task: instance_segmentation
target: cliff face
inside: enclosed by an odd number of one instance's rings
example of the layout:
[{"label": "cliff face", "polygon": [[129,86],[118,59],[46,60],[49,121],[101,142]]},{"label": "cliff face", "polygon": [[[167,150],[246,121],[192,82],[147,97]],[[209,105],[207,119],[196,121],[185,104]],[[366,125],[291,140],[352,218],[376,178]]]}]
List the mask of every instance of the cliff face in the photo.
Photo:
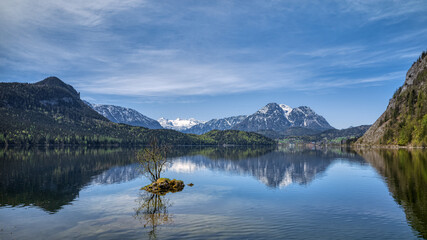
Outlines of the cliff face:
[{"label": "cliff face", "polygon": [[358,144],[379,145],[405,145],[419,146],[427,144],[427,52],[423,52],[419,59],[414,63],[407,73],[403,86],[398,89],[390,100],[386,110],[369,129],[357,142]]}]

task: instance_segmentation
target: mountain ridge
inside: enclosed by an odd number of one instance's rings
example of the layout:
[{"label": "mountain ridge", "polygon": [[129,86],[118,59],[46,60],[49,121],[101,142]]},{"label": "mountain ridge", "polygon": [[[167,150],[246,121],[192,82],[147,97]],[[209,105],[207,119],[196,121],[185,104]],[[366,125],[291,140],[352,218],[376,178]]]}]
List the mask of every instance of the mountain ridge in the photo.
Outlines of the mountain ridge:
[{"label": "mountain ridge", "polygon": [[134,109],[120,106],[112,105],[94,104],[84,101],[87,104],[93,109],[111,121],[117,123],[122,123],[134,126],[138,126],[147,128],[152,129],[163,129],[159,122],[144,115]]},{"label": "mountain ridge", "polygon": [[235,116],[218,119],[213,119],[204,123],[200,123],[188,129],[184,130],[185,133],[202,134],[206,133],[213,130],[229,130],[235,125],[240,122],[248,116],[246,115],[238,115],[240,116]]},{"label": "mountain ridge", "polygon": [[[306,134],[321,132],[330,129],[334,129],[323,117],[315,113],[311,108],[304,106],[293,108],[285,104],[269,103],[251,115],[242,115],[210,120],[206,122],[198,124],[182,131],[186,133],[201,134],[214,130],[238,130],[252,132],[257,132],[262,134],[273,131],[275,135],[282,132],[289,131],[289,129],[297,128],[305,130]],[[265,135],[270,137],[270,134]]]}]

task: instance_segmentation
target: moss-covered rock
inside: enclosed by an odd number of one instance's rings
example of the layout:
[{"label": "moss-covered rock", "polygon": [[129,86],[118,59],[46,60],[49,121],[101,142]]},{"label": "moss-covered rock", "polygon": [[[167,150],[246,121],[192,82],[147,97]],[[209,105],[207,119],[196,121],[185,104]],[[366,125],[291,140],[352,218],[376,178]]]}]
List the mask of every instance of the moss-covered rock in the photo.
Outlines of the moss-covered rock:
[{"label": "moss-covered rock", "polygon": [[184,182],[180,180],[173,179],[171,180],[167,178],[159,178],[158,180],[140,189],[153,193],[157,194],[164,195],[169,192],[178,192],[183,190],[185,186]]}]

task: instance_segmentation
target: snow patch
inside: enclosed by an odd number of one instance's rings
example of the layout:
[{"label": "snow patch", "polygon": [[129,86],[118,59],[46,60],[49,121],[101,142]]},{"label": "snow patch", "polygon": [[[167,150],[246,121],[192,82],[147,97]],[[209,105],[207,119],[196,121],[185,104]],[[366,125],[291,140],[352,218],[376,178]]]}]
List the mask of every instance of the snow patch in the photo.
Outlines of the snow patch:
[{"label": "snow patch", "polygon": [[289,106],[284,104],[282,104],[278,105],[282,108],[285,113],[285,116],[288,118],[289,115],[293,109],[293,108]]},{"label": "snow patch", "polygon": [[259,110],[258,109],[258,113],[265,114],[268,112],[269,108],[266,106],[264,107]]},{"label": "snow patch", "polygon": [[199,120],[193,118],[185,119],[178,118],[174,120],[170,120],[162,117],[163,118],[159,118],[158,121],[163,128],[176,130],[178,131],[182,131],[190,128],[201,123],[205,123],[207,121],[203,121]]}]

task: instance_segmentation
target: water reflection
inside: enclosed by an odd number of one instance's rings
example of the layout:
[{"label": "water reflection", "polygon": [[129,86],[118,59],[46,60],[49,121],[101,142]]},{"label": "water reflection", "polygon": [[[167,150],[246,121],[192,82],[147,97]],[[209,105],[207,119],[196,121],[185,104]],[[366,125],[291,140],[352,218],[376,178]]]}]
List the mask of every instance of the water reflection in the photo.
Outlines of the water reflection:
[{"label": "water reflection", "polygon": [[390,192],[397,203],[403,207],[408,221],[415,230],[419,232],[421,236],[427,239],[427,152],[424,150],[412,150],[410,151],[403,149],[397,150],[359,150],[360,154],[382,175],[387,183]]},{"label": "water reflection", "polygon": [[43,150],[34,149],[29,151],[25,150],[14,150],[0,151],[1,166],[0,175],[0,206],[36,206],[50,213],[54,213],[58,211],[78,197],[80,190],[92,181],[92,177],[103,173],[114,167],[126,165],[131,163],[133,154],[129,152],[118,149],[77,149],[71,150],[69,149]]},{"label": "water reflection", "polygon": [[[299,227],[306,231],[306,224],[312,224],[307,217],[317,216],[318,221],[312,225],[333,220],[337,215],[343,214],[348,221],[341,232],[329,226],[332,232],[351,235],[347,231],[358,230],[350,223],[355,220],[360,228],[359,215],[348,215],[350,211],[358,208],[370,210],[375,203],[382,205],[385,196],[364,191],[371,189],[371,183],[380,183],[376,188],[385,190],[381,178],[369,179],[357,174],[366,174],[359,169],[372,169],[366,161],[384,178],[390,192],[395,200],[404,210],[407,220],[419,236],[427,238],[427,151],[385,150],[358,150],[358,153],[340,149],[321,150],[254,148],[178,148],[172,150],[170,156],[172,164],[168,171],[182,173],[198,186],[202,186],[192,176],[203,176],[203,171],[209,171],[210,182],[202,192],[210,197],[218,195],[219,202],[229,201],[228,204],[206,212],[205,215],[228,212],[244,217],[235,219],[236,229],[243,229],[239,223],[254,228],[262,226],[252,233],[268,231],[262,228],[274,225],[277,234],[290,233]],[[182,215],[174,221],[185,221],[182,213],[198,214],[206,210],[193,205],[186,208],[185,204],[196,198],[195,187],[171,198],[175,203],[173,207],[167,196],[160,196],[141,191],[135,210],[133,204],[137,193],[133,187],[141,182],[131,181],[141,176],[134,158],[136,150],[120,149],[109,149],[35,150],[14,150],[0,151],[0,207],[35,206],[51,214],[56,213],[79,197],[81,190],[89,185],[107,185],[128,182],[120,186],[113,186],[109,189],[128,188],[125,194],[119,192],[117,196],[131,196],[129,204],[121,198],[102,210],[102,214],[111,212],[113,219],[117,214],[107,207],[130,206],[123,219],[132,219],[131,214],[150,230],[149,237],[163,236],[157,227],[172,222],[170,211]],[[222,199],[210,183],[222,177],[249,176],[271,188],[282,188],[291,184],[308,185],[329,169],[342,170],[330,166],[351,166],[345,170],[359,178],[353,182],[344,173],[320,182],[323,188],[299,188],[298,191],[270,191],[262,188],[255,188],[257,193],[249,196],[239,193],[223,191]],[[360,214],[372,222],[385,221],[371,227],[380,230],[380,234],[395,229],[397,216]],[[355,186],[361,186],[358,192],[346,193],[336,181],[348,181]],[[216,185],[225,189],[230,185],[230,189],[239,190],[242,182],[232,183],[227,182]],[[79,216],[80,212],[87,210],[84,204],[80,204],[76,214],[81,222],[85,222],[87,216]],[[265,225],[260,225],[257,216],[271,217],[272,221]],[[397,209],[397,204],[391,206],[384,206],[383,212]],[[109,197],[112,192],[106,191],[95,197]],[[299,205],[298,201],[306,200],[302,192],[307,193],[310,200]],[[198,233],[206,226],[200,223],[193,233]],[[380,196],[378,199],[372,198],[366,203],[362,201],[365,197],[364,193],[367,197]],[[399,210],[405,227],[411,232],[403,216],[403,212]],[[228,196],[238,198],[238,204],[232,205],[233,201]],[[206,224],[212,224],[215,218],[207,218]],[[324,193],[331,189],[329,198],[325,198]],[[362,233],[368,233],[369,229],[358,229]],[[191,228],[184,223],[184,232]],[[49,220],[60,215],[50,215]],[[223,219],[215,225],[222,226]],[[136,223],[138,228],[142,228],[137,221],[131,221]],[[381,228],[383,223],[390,228]],[[7,218],[15,217],[12,212]],[[95,215],[93,222],[99,222]],[[281,233],[285,225],[289,227]],[[109,187],[99,186],[104,190]],[[227,224],[223,229],[230,229]],[[200,222],[198,218],[193,224]],[[352,169],[352,164],[358,166]],[[45,219],[43,215],[39,219]]]},{"label": "water reflection", "polygon": [[[36,206],[50,213],[55,213],[76,199],[81,189],[88,185],[99,184],[112,184],[130,181],[140,176],[139,168],[135,161],[135,150],[123,149],[70,149],[42,150],[34,149],[32,150],[14,150],[0,151],[1,162],[2,166],[0,173],[0,206]],[[293,183],[306,184],[313,180],[316,176],[325,171],[330,164],[337,158],[345,158],[363,165],[363,159],[354,153],[341,151],[285,150],[275,150],[270,147],[264,148],[247,147],[243,148],[174,148],[169,156],[172,160],[172,165],[169,170],[178,172],[193,171],[203,168],[242,175],[250,175],[272,188],[283,187]]]},{"label": "water reflection", "polygon": [[[139,166],[137,163],[131,163],[131,164],[123,166],[116,166],[109,169],[105,171],[100,174],[93,177],[92,180],[90,184],[113,184],[122,183],[126,182],[131,181],[136,178],[140,177],[141,173]],[[133,160],[130,157],[129,161]]]},{"label": "water reflection", "polygon": [[[140,176],[139,168],[135,161],[136,149],[122,149],[118,148],[108,149],[36,149],[27,150],[19,149],[0,150],[0,207],[7,206],[36,206],[49,213],[55,213],[79,197],[79,192],[86,186],[97,184],[112,184],[130,181]],[[226,156],[230,158],[241,158],[258,155],[273,150],[272,148],[230,148],[226,149],[214,148],[188,148],[173,148],[169,155],[171,159],[184,155],[195,156],[202,154],[212,156]]]},{"label": "water reflection", "polygon": [[140,221],[144,227],[148,227],[152,229],[148,232],[149,239],[157,239],[156,231],[158,226],[172,223],[172,216],[168,212],[168,208],[172,206],[169,199],[164,195],[160,195],[152,193],[142,190],[139,197],[137,201],[138,205],[139,206],[135,209],[135,213],[134,217]]},{"label": "water reflection", "polygon": [[258,155],[252,155],[251,157],[239,158],[238,155],[220,155],[222,154],[213,155],[214,150],[208,155],[200,155],[179,157],[174,160],[169,170],[179,172],[189,172],[207,169],[232,173],[238,175],[248,175],[253,176],[266,185],[272,188],[284,187],[295,183],[305,185],[312,181],[329,167],[333,161],[343,158],[351,162],[359,164],[364,164],[363,158],[353,152],[309,150],[305,149],[294,149],[291,151],[271,151]]}]

